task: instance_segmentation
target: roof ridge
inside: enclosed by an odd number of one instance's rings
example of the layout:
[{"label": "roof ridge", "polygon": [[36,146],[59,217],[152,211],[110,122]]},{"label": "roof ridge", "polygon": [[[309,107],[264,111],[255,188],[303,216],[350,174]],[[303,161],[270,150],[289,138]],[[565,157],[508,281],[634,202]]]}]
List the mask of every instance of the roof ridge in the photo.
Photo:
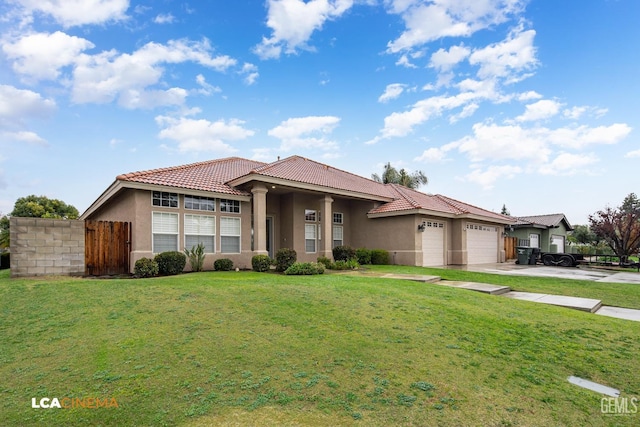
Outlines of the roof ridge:
[{"label": "roof ridge", "polygon": [[212,159],[203,161],[180,165],[171,166],[160,168],[149,169],[149,170],[136,171],[118,175],[116,178],[118,180],[126,180],[131,178],[138,177],[155,173],[172,171],[183,170],[203,165],[225,162],[232,160],[251,161],[253,162],[264,163],[259,161],[251,160],[235,156],[230,157],[219,159]]},{"label": "roof ridge", "polygon": [[384,184],[385,186],[389,186],[393,189],[398,193],[399,193],[401,197],[407,201],[415,208],[420,208],[421,206],[416,200],[404,191],[405,189],[408,190],[417,191],[398,184],[392,183],[387,183],[389,184]]}]

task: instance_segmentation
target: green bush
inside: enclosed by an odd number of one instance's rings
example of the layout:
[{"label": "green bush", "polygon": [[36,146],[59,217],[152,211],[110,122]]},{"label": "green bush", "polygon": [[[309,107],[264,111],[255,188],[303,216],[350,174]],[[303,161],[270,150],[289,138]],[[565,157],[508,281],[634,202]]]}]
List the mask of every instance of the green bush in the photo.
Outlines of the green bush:
[{"label": "green bush", "polygon": [[376,265],[386,265],[390,264],[390,259],[389,252],[385,250],[381,249],[372,249],[371,252],[371,264]]},{"label": "green bush", "polygon": [[136,261],[134,267],[134,273],[136,277],[143,278],[153,277],[158,275],[159,271],[158,263],[154,260],[149,258],[141,258]]},{"label": "green bush", "polygon": [[160,275],[174,275],[182,273],[185,267],[186,263],[186,257],[183,253],[176,251],[169,251],[157,254],[154,259],[158,265]]},{"label": "green bush", "polygon": [[364,248],[357,248],[355,252],[356,257],[360,265],[364,265],[371,264],[371,250]]},{"label": "green bush", "polygon": [[332,263],[330,269],[335,270],[351,270],[359,268],[359,264],[355,258],[354,258],[347,261],[341,260],[336,261]]},{"label": "green bush", "polygon": [[349,246],[341,245],[342,246],[337,246],[332,250],[333,254],[334,261],[347,261],[356,257],[356,253],[355,249],[354,249]]},{"label": "green bush", "polygon": [[294,263],[284,271],[284,275],[315,275],[324,273],[324,268],[323,264],[314,262],[300,263]]},{"label": "green bush", "polygon": [[218,259],[214,261],[214,269],[217,271],[231,271],[233,268],[233,261],[229,259],[225,258],[221,258],[223,259]]},{"label": "green bush", "polygon": [[324,256],[321,256],[317,258],[317,262],[321,264],[323,264],[326,269],[330,269],[331,268],[332,260]]},{"label": "green bush", "polygon": [[278,250],[276,254],[276,271],[281,272],[286,271],[289,267],[295,263],[297,259],[297,254],[295,250],[288,248],[283,248]]},{"label": "green bush", "polygon": [[204,251],[205,249],[203,243],[199,243],[197,246],[193,246],[191,250],[185,248],[184,252],[188,259],[191,267],[192,271],[199,272],[203,270],[205,255]]},{"label": "green bush", "polygon": [[269,270],[272,263],[272,259],[266,255],[256,255],[252,257],[252,269],[257,272],[265,272]]}]

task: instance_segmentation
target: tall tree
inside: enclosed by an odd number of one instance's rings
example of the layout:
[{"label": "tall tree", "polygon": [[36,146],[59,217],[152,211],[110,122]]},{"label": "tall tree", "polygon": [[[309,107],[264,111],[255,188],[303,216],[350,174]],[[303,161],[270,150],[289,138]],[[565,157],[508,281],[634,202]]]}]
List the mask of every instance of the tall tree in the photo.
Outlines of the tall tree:
[{"label": "tall tree", "polygon": [[372,174],[372,180],[386,184],[392,183],[393,184],[398,184],[410,188],[415,189],[422,185],[428,184],[428,177],[421,171],[417,171],[409,174],[404,168],[399,171],[388,162],[385,166],[381,176],[376,173]]},{"label": "tall tree", "polygon": [[590,229],[588,225],[575,225],[573,231],[572,230],[568,236],[568,240],[572,243],[575,243],[585,245],[596,245],[599,240],[598,236]]},{"label": "tall tree", "polygon": [[606,242],[616,255],[620,256],[621,262],[628,262],[628,256],[638,252],[640,245],[640,203],[637,203],[637,197],[632,192],[625,199],[622,205],[615,209],[608,207],[589,216],[589,221],[591,229],[597,236]]},{"label": "tall tree", "polygon": [[509,210],[507,209],[506,204],[503,204],[503,206],[501,210],[501,214],[504,215],[510,216],[511,215]]}]

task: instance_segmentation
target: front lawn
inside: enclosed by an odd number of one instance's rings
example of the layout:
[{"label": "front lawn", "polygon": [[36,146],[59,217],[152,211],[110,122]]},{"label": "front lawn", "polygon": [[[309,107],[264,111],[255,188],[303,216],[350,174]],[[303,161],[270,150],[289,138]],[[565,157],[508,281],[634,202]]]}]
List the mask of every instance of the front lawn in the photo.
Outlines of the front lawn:
[{"label": "front lawn", "polygon": [[[9,280],[7,272],[0,272],[0,425],[154,425],[361,425],[482,425],[507,426],[590,425],[638,425],[640,415],[617,416],[601,414],[601,395],[568,383],[567,377],[574,375],[622,390],[622,397],[640,397],[640,323],[435,285],[372,277],[331,274],[306,277],[247,272],[197,273],[154,279],[101,280],[61,278]],[[30,400],[43,397],[117,399],[118,408],[32,409]]]}]

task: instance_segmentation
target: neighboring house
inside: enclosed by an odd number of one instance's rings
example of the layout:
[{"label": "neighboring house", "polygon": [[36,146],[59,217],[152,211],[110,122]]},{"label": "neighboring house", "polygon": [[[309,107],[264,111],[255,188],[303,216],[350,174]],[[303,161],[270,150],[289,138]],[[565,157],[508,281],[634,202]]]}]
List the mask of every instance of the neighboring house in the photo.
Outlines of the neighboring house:
[{"label": "neighboring house", "polygon": [[427,266],[505,262],[503,230],[514,219],[439,195],[429,195],[394,184],[383,184],[298,156],[293,156],[271,163],[266,163],[234,157],[121,175],[82,215],[82,219],[132,222],[131,264],[143,257],[151,257],[160,252],[190,248],[203,241],[207,254],[206,266],[210,266],[215,258],[230,258],[239,268],[250,268],[252,256],[258,254],[273,256],[280,248],[292,248],[297,251],[299,261],[314,261],[320,256],[332,257],[332,248],[338,245],[383,249],[389,251],[393,264]]},{"label": "neighboring house", "polygon": [[574,230],[564,214],[551,214],[547,215],[543,215],[520,217],[516,218],[517,222],[511,226],[514,230],[508,233],[510,236],[519,238],[518,246],[524,246],[538,248],[543,252],[561,253],[566,252],[566,242],[567,232]]}]

